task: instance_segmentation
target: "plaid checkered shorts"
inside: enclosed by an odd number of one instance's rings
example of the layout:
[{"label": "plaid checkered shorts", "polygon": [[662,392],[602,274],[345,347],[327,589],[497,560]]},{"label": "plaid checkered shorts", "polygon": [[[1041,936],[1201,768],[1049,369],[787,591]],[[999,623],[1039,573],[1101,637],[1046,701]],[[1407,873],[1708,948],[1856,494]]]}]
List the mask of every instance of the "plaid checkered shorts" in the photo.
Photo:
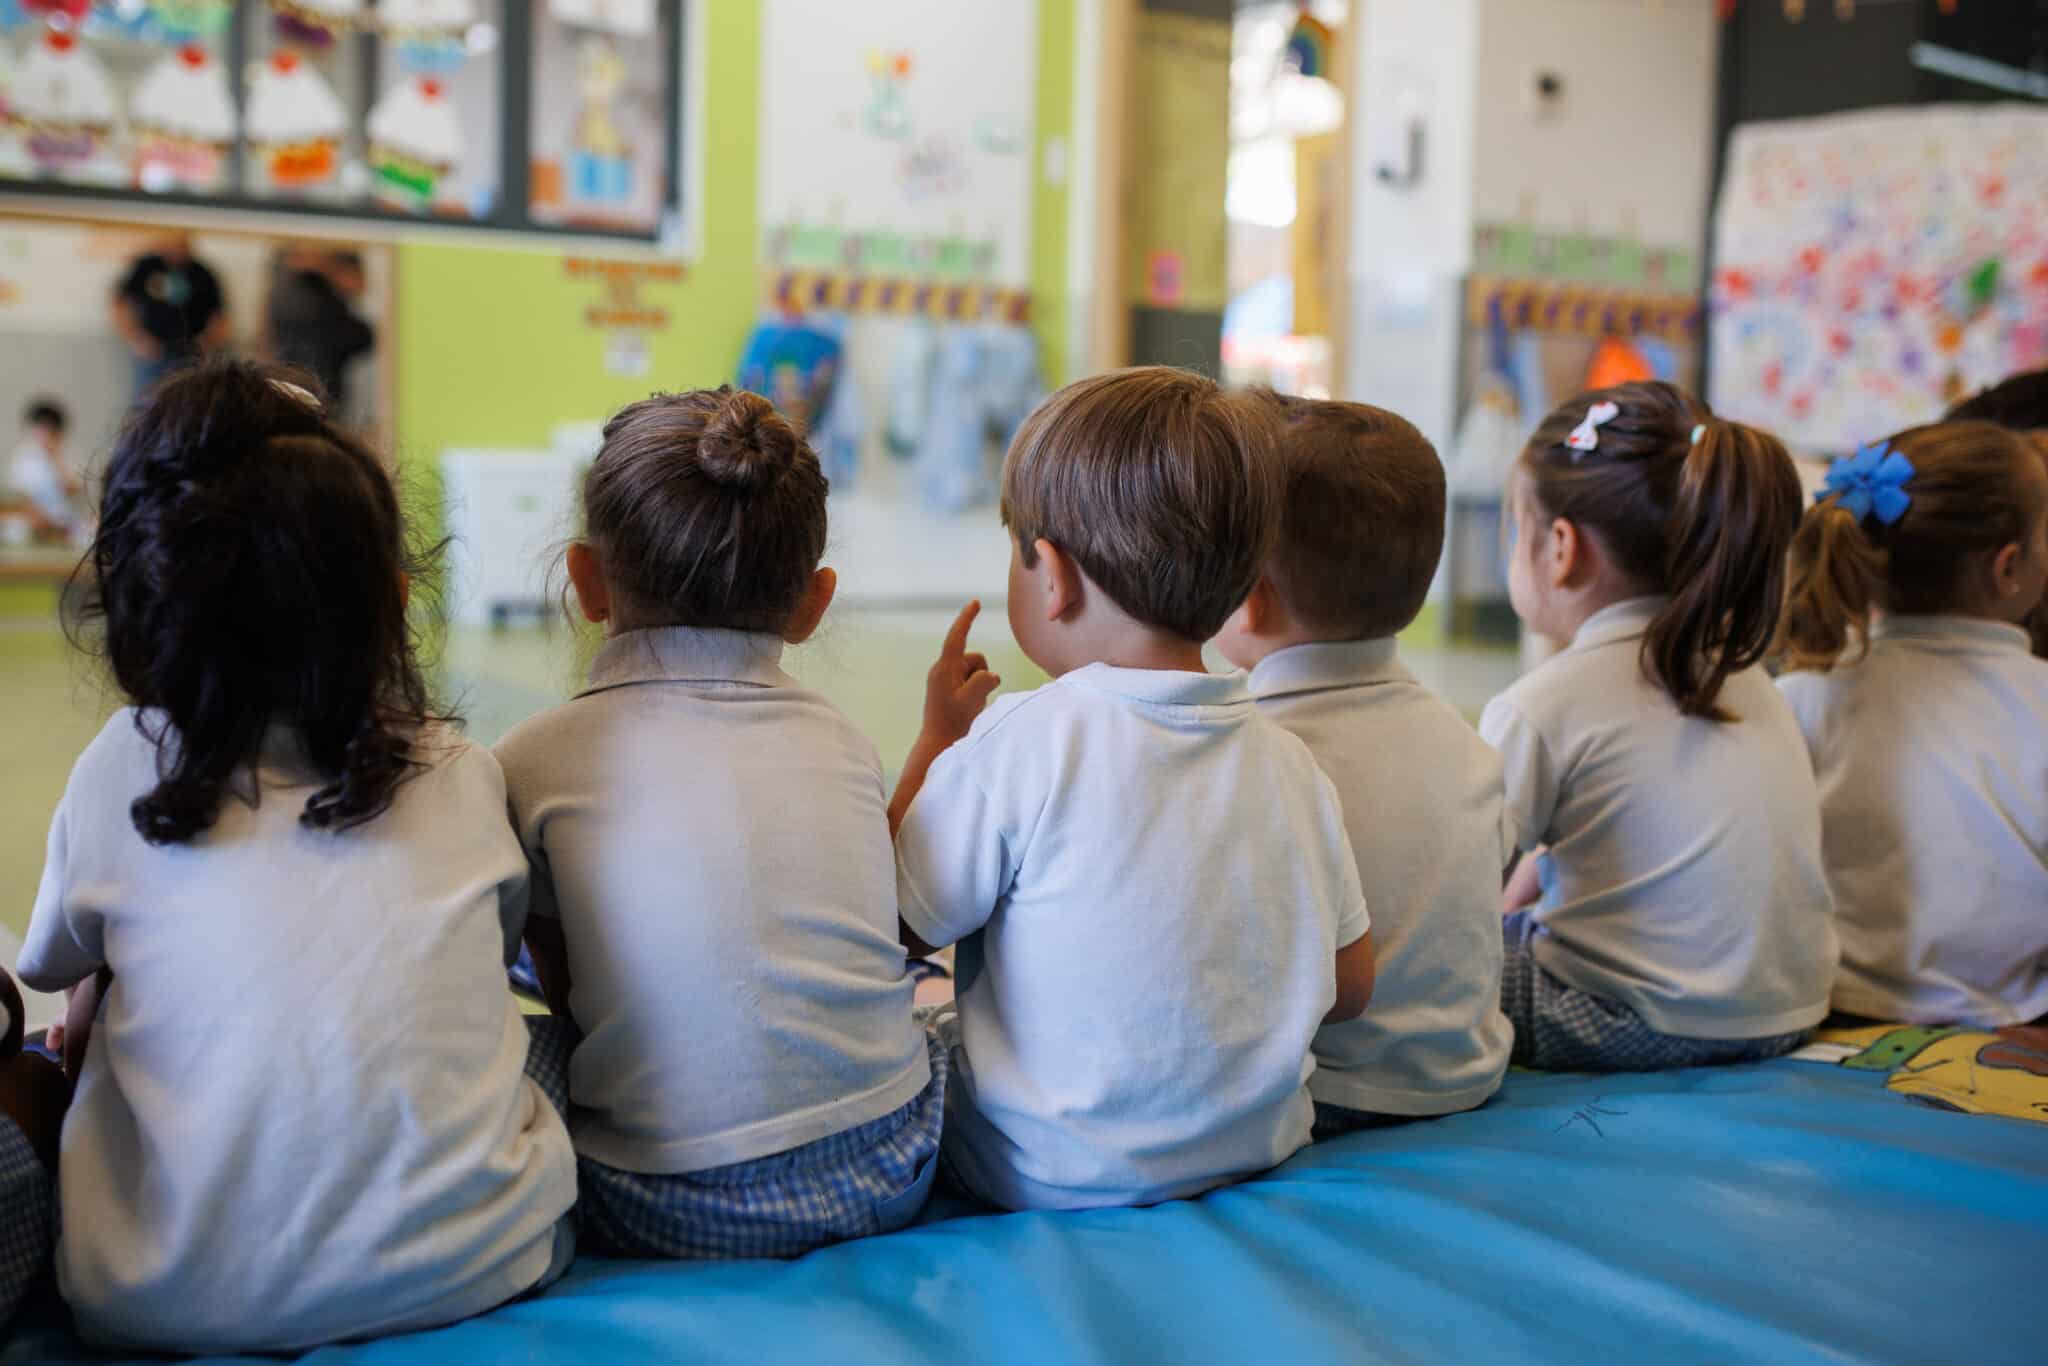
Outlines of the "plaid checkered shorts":
[{"label": "plaid checkered shorts", "polygon": [[1560,1071],[1653,1071],[1775,1058],[1803,1046],[1809,1031],[1748,1039],[1698,1039],[1661,1033],[1651,1028],[1631,1007],[1574,988],[1541,968],[1531,950],[1543,932],[1527,910],[1505,916],[1502,1009],[1516,1029],[1511,1061],[1528,1067]]},{"label": "plaid checkered shorts", "polygon": [[[949,1058],[934,1040],[929,1042],[931,1080],[918,1096],[886,1116],[781,1153],[686,1174],[656,1175],[628,1172],[579,1156],[578,1234],[584,1250],[600,1255],[685,1259],[792,1258],[830,1244],[907,1227],[921,1211],[934,1184]],[[555,1017],[528,1016],[531,1045],[526,1073],[567,1114],[569,1059],[574,1047],[574,1026]]]},{"label": "plaid checkered shorts", "polygon": [[50,1264],[54,1239],[55,1193],[52,1181],[21,1129],[10,1119],[0,1115],[0,1330],[11,1320],[28,1290]]}]

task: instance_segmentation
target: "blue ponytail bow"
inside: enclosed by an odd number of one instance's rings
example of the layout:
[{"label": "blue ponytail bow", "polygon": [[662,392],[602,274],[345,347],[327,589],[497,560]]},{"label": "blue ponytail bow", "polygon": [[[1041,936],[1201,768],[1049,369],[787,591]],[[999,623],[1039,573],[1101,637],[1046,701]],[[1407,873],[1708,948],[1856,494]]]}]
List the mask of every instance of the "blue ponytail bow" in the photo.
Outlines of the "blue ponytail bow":
[{"label": "blue ponytail bow", "polygon": [[1913,500],[1904,487],[1916,472],[1908,457],[1891,449],[1888,442],[1877,442],[1860,448],[1853,456],[1836,459],[1827,472],[1825,487],[1815,495],[1818,502],[1834,496],[1838,505],[1860,521],[1873,516],[1886,527],[1897,523]]}]

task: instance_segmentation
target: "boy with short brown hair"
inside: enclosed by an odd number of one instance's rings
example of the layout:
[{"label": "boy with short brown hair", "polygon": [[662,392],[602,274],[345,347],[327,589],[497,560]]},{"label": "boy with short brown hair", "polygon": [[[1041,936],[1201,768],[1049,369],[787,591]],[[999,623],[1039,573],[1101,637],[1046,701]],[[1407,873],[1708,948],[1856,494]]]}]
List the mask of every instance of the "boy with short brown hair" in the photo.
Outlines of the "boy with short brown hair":
[{"label": "boy with short brown hair", "polygon": [[1014,537],[1008,616],[1020,645],[1055,681],[980,710],[995,681],[965,641],[976,607],[963,611],[929,680],[924,726],[897,794],[899,907],[912,951],[962,940],[958,1005],[934,1022],[954,1061],[943,1151],[956,1178],[981,1198],[1012,1209],[1137,1205],[1186,1196],[1271,1167],[1309,1140],[1309,1048],[1320,1023],[1356,1016],[1371,993],[1373,946],[1335,794],[1304,746],[1258,714],[1241,678],[1207,674],[1201,647],[1250,591],[1273,540],[1273,414],[1191,373],[1152,367],[1085,379],[1051,397],[1020,429],[1003,473],[1003,516]]},{"label": "boy with short brown hair", "polygon": [[1375,924],[1380,972],[1370,1015],[1323,1028],[1315,1042],[1318,1136],[1400,1119],[1444,1114],[1479,1106],[1498,1088],[1512,1044],[1513,1030],[1501,1012],[1501,875],[1512,848],[1499,758],[1457,712],[1422,686],[1398,660],[1394,636],[1413,621],[1426,599],[1444,540],[1445,479],[1436,451],[1414,426],[1391,412],[1358,404],[1271,399],[1283,423],[1278,462],[1282,485],[1279,534],[1259,582],[1216,642],[1227,658],[1246,669],[1260,710],[1302,739],[1335,783]]}]

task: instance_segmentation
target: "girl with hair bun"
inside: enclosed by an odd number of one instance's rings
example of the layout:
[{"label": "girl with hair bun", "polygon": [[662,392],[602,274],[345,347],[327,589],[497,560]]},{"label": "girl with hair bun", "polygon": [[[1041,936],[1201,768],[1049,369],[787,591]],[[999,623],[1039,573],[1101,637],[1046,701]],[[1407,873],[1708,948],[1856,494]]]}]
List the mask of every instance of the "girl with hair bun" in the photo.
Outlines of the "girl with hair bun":
[{"label": "girl with hair bun", "polygon": [[1648,381],[1582,394],[1551,414],[1530,439],[1510,484],[1510,588],[1516,610],[1530,629],[1570,645],[1488,706],[1480,730],[1503,754],[1508,808],[1529,857],[1510,885],[1502,1007],[1517,1029],[1513,1058],[1527,1065],[1580,1070],[1646,1070],[1771,1057],[1794,1049],[1826,1014],[1835,958],[1828,891],[1821,867],[1819,802],[1790,709],[1759,665],[1778,625],[1786,553],[1800,520],[1801,485],[1785,448],[1766,432],[1715,418],[1703,403],[1669,384]]},{"label": "girl with hair bun", "polygon": [[583,487],[584,535],[566,551],[566,572],[581,612],[607,636],[579,696],[518,726],[497,748],[536,888],[527,937],[553,1016],[535,1038],[568,1074],[582,1187],[579,1223],[587,1247],[614,1255],[679,1258],[793,1257],[829,1243],[905,1226],[922,1207],[936,1168],[947,1061],[916,1022],[896,920],[896,879],[881,764],[872,745],[830,704],[782,671],[781,651],[816,631],[837,585],[825,567],[827,482],[809,444],[759,395],[722,389],[650,397],[615,416]]},{"label": "girl with hair bun", "polygon": [[490,752],[468,744],[433,711],[407,623],[408,576],[416,567],[391,479],[377,457],[329,419],[305,390],[265,367],[229,362],[172,378],[130,420],[111,453],[91,560],[101,648],[126,703],[78,760],[58,809],[18,972],[35,989],[74,991],[63,1048],[77,1087],[61,1136],[57,1278],[85,1336],[103,1345],[191,1354],[294,1353],[328,1342],[426,1328],[475,1314],[548,1283],[573,1255],[574,1161],[562,1117],[523,1072],[528,1036],[502,976],[526,906],[526,863],[504,817],[504,781]]},{"label": "girl with hair bun", "polygon": [[1832,999],[1841,1012],[1890,1021],[2007,1026],[2048,1013],[2048,665],[2033,655],[2028,630],[2048,584],[2048,468],[2025,436],[1983,421],[1953,421],[1903,432],[1836,464],[1795,540],[1783,642],[1790,672],[1780,680],[1810,749],[1822,800],[1825,862],[1837,909],[1842,964]]}]

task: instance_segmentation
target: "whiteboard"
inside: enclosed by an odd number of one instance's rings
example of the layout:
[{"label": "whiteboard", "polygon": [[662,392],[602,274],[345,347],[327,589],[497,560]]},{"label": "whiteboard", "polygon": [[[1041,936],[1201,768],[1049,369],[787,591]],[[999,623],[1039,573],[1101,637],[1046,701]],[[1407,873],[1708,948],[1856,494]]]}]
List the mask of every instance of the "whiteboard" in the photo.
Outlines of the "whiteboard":
[{"label": "whiteboard", "polygon": [[1033,118],[1037,47],[1037,0],[965,5],[956,0],[764,0],[762,26],[760,215],[763,259],[770,267],[917,279],[949,280],[1022,289],[1029,279]]}]

